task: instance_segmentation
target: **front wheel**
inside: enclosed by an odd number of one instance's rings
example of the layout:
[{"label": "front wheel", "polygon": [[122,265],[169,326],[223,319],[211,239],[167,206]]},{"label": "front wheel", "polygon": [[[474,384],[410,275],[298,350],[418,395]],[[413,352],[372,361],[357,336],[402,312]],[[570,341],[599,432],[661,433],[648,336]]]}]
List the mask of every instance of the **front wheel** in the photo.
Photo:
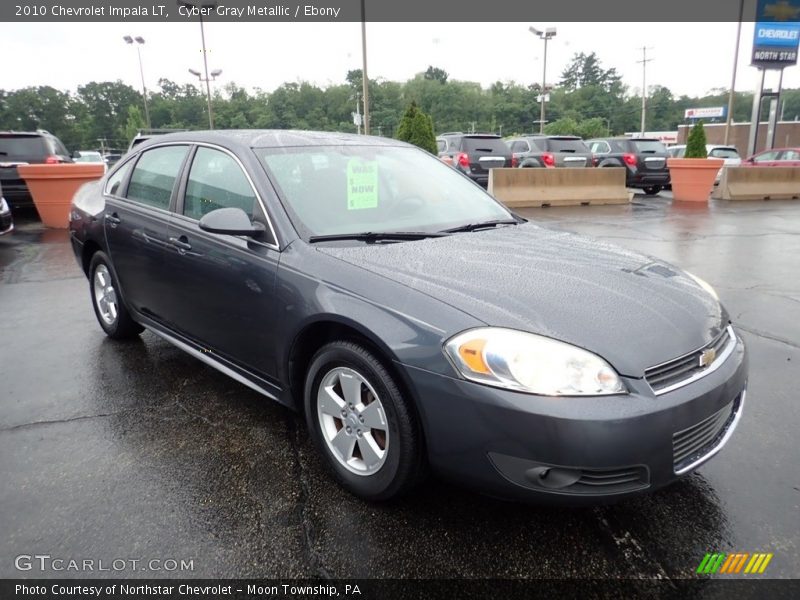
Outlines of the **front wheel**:
[{"label": "front wheel", "polygon": [[416,484],[422,471],[423,453],[421,432],[414,412],[390,374],[372,353],[360,345],[349,341],[335,341],[321,348],[312,360],[306,376],[304,398],[306,418],[312,438],[320,450],[331,473],[342,486],[355,495],[367,500],[387,500],[405,493]]},{"label": "front wheel", "polygon": [[656,185],[654,186],[647,186],[643,188],[643,191],[648,195],[656,195],[661,191],[662,187],[663,186]]},{"label": "front wheel", "polygon": [[95,314],[100,325],[106,334],[113,339],[128,339],[136,336],[143,331],[143,327],[134,321],[127,310],[121,295],[118,284],[111,268],[109,259],[103,252],[99,251],[92,256],[89,272],[91,298]]}]

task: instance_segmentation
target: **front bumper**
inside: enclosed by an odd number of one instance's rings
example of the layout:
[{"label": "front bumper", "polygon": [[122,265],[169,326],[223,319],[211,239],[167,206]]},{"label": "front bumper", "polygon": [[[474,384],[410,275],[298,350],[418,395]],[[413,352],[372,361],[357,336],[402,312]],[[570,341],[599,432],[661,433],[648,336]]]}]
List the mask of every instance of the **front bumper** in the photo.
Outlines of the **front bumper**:
[{"label": "front bumper", "polygon": [[[643,379],[624,378],[630,394],[598,397],[543,397],[499,389],[402,365],[419,403],[431,466],[444,475],[494,496],[575,504],[596,503],[601,499],[618,499],[665,486],[700,466],[721,448],[730,437],[743,410],[747,373],[747,359],[743,341],[738,337],[734,351],[717,370],[683,387],[656,397]],[[698,438],[706,442],[689,456],[679,450]]]}]

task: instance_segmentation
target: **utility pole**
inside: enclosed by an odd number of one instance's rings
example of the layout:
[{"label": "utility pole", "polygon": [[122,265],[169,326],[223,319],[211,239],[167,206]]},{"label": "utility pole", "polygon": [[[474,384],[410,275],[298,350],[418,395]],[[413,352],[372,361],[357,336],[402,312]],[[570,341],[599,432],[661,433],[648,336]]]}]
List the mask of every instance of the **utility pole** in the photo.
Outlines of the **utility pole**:
[{"label": "utility pole", "polygon": [[556,28],[549,27],[542,31],[530,26],[529,31],[544,41],[543,68],[542,83],[540,95],[541,104],[540,109],[540,116],[539,123],[540,125],[539,132],[543,133],[545,121],[545,103],[547,95],[546,84],[547,50],[547,44],[549,40],[556,36]]},{"label": "utility pole", "polygon": [[646,64],[654,59],[651,58],[647,59],[647,50],[652,50],[653,48],[644,46],[641,48],[643,56],[642,60],[635,62],[642,63],[643,68],[642,91],[641,129],[641,134],[644,135],[646,128],[646,100],[647,96],[646,77]]},{"label": "utility pole", "polygon": [[724,144],[729,145],[730,130],[733,117],[734,107],[735,88],[736,80],[741,32],[744,6],[744,0],[740,0],[739,7],[739,12],[733,65],[731,83],[729,94],[724,137]]}]

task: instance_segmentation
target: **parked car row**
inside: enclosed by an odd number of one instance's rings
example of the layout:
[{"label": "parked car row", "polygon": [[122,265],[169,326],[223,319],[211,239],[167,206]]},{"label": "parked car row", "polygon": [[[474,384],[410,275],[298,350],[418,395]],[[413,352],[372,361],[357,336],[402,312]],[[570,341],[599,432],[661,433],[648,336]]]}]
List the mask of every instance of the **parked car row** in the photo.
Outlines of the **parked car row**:
[{"label": "parked car row", "polygon": [[626,187],[643,189],[647,194],[656,194],[669,183],[669,173],[666,162],[668,156],[666,147],[658,139],[636,138],[601,138],[585,141],[578,136],[526,134],[506,139],[494,134],[466,134],[459,132],[448,132],[440,135],[437,139],[438,153],[440,158],[484,187],[488,185],[489,169],[497,167],[548,168],[622,167],[626,169]]}]

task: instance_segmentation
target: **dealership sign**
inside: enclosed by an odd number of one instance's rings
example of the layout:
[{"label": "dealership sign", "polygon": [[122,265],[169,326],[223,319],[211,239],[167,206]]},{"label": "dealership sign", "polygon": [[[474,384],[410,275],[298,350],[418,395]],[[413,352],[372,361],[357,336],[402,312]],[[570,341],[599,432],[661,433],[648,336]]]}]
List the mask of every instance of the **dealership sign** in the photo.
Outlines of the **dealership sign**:
[{"label": "dealership sign", "polygon": [[694,108],[686,109],[684,118],[687,119],[714,118],[722,118],[726,116],[726,107],[723,106],[719,107],[712,107]]},{"label": "dealership sign", "polygon": [[754,33],[752,60],[752,65],[763,68],[781,68],[797,64],[798,48],[800,44],[800,0],[758,0]]}]

